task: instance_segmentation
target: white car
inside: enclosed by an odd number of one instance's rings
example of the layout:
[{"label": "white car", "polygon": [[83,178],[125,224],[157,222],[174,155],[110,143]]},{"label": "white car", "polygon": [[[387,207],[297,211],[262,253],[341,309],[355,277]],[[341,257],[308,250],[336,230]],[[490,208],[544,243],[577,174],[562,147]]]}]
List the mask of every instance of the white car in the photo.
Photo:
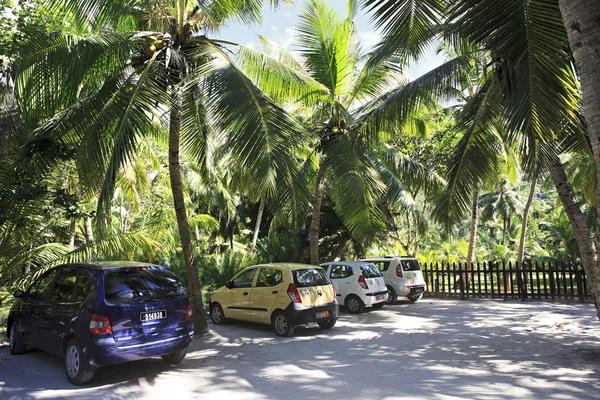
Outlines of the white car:
[{"label": "white car", "polygon": [[338,302],[343,305],[352,313],[360,313],[366,307],[382,308],[387,300],[388,293],[384,279],[376,266],[367,262],[354,262],[340,261],[321,264],[334,286]]},{"label": "white car", "polygon": [[418,260],[412,257],[395,257],[387,256],[385,257],[374,257],[362,259],[362,261],[375,264],[379,269],[384,277],[388,292],[388,297],[387,304],[394,304],[399,296],[404,297],[414,303],[423,297],[423,293],[428,289]]}]

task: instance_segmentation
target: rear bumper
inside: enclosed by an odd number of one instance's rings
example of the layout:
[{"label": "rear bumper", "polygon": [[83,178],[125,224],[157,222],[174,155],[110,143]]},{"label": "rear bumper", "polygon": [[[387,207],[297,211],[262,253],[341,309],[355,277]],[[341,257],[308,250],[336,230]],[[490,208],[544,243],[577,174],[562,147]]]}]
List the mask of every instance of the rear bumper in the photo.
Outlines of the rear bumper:
[{"label": "rear bumper", "polygon": [[193,337],[193,330],[181,335],[146,343],[127,345],[117,345],[113,338],[99,339],[90,339],[84,343],[84,351],[87,360],[91,365],[98,366],[108,365],[160,356],[186,349],[191,344]]},{"label": "rear bumper", "polygon": [[[291,320],[294,325],[301,325],[331,320],[337,320],[339,312],[339,306],[337,302],[333,302],[322,306],[309,307],[305,307],[296,303],[290,303],[286,310]],[[317,318],[317,314],[327,312],[328,316]]]},{"label": "rear bumper", "polygon": [[[385,290],[384,291],[374,292],[365,293],[362,297],[361,299],[366,306],[371,306],[375,304],[381,303],[386,301],[388,297],[388,292],[389,291]],[[383,298],[380,297],[383,296]]]},{"label": "rear bumper", "polygon": [[425,285],[414,285],[416,286],[411,286],[410,290],[407,296],[408,297],[415,297],[425,292],[427,290],[426,289]]}]

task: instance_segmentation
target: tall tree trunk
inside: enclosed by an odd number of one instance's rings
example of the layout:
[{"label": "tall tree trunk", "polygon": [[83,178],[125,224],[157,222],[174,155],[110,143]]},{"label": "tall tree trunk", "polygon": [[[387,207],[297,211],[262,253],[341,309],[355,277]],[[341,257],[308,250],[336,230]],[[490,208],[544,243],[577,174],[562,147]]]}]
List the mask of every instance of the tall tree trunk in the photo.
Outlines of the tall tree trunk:
[{"label": "tall tree trunk", "polygon": [[[597,217],[596,238],[600,238],[600,1],[594,0],[559,0],[559,4],[581,84],[582,96],[582,103],[588,128],[588,133],[596,165],[596,205]],[[592,273],[595,278],[591,279],[590,286],[596,299],[600,296],[600,257],[598,245],[596,247],[596,265]],[[597,314],[600,320],[600,301],[596,300]]]},{"label": "tall tree trunk", "polygon": [[319,256],[319,236],[320,220],[321,206],[323,197],[324,189],[326,167],[325,167],[323,159],[321,159],[317,176],[315,191],[312,207],[312,216],[309,234],[310,244],[311,264],[315,265],[319,265],[320,261]]},{"label": "tall tree trunk", "polygon": [[592,238],[589,227],[583,214],[576,200],[574,192],[566,174],[562,163],[557,156],[549,170],[553,182],[564,209],[570,221],[574,231],[582,265],[587,277],[588,283],[592,290],[592,295],[596,308],[598,317],[600,320],[600,292],[594,291],[598,288],[591,283],[595,282],[597,285],[600,275],[598,269],[596,247]]},{"label": "tall tree trunk", "polygon": [[528,275],[529,265],[524,265],[523,261],[524,255],[525,241],[527,233],[529,212],[535,192],[537,180],[537,172],[532,173],[532,180],[527,201],[523,211],[523,215],[520,236],[518,253],[517,258],[518,265],[522,272],[522,287],[519,288],[524,299],[526,297],[528,281]]},{"label": "tall tree trunk", "polygon": [[478,228],[478,205],[479,189],[480,188],[476,187],[473,192],[472,198],[471,221],[468,249],[467,255],[466,266],[466,270],[462,278],[464,283],[464,287],[468,287],[469,283],[469,276],[472,269],[472,265],[475,253],[476,244],[477,240]]},{"label": "tall tree trunk", "polygon": [[68,245],[73,248],[75,246],[76,228],[76,219],[72,216],[70,223],[69,234]]},{"label": "tall tree trunk", "polygon": [[173,94],[173,106],[170,114],[169,135],[169,170],[171,187],[184,260],[187,272],[188,284],[188,290],[193,313],[193,320],[195,332],[200,334],[208,331],[208,327],[204,310],[202,295],[202,290],[197,270],[195,264],[191,241],[190,232],[184,198],[183,187],[181,178],[180,161],[179,157],[180,149],[180,128],[181,118],[180,111],[181,99],[178,93]]},{"label": "tall tree trunk", "polygon": [[94,237],[92,227],[92,219],[89,215],[85,217],[84,226],[84,231],[86,243],[89,244],[93,242],[94,241]]},{"label": "tall tree trunk", "polygon": [[263,194],[260,198],[260,202],[254,231],[251,245],[251,249],[254,250],[257,242],[259,232],[263,214],[265,205],[265,197]]}]

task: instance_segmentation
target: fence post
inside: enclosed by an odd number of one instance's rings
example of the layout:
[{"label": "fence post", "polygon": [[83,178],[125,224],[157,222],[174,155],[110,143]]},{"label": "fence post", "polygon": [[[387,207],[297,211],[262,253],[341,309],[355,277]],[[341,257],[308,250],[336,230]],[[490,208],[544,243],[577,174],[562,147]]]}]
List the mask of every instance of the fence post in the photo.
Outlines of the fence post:
[{"label": "fence post", "polygon": [[438,263],[436,260],[435,267],[435,291],[436,295],[439,295],[439,272]]},{"label": "fence post", "polygon": [[508,291],[507,278],[507,274],[505,262],[503,259],[502,263],[503,269],[502,273],[503,279],[504,296],[504,300],[507,300],[508,298]]},{"label": "fence post", "polygon": [[554,270],[555,269],[552,264],[552,263],[549,262],[547,267],[548,271],[550,289],[550,293],[551,299],[555,299],[555,289]]},{"label": "fence post", "polygon": [[[463,264],[459,262],[458,265],[458,274],[460,277],[460,299],[463,300],[465,299],[465,279],[462,278],[466,276],[466,271],[464,276],[462,270],[463,270],[462,266]],[[467,266],[466,262],[465,265],[465,271],[467,267]]]},{"label": "fence post", "polygon": [[579,302],[584,302],[583,283],[580,269],[576,266],[575,272],[576,276],[577,292]]}]

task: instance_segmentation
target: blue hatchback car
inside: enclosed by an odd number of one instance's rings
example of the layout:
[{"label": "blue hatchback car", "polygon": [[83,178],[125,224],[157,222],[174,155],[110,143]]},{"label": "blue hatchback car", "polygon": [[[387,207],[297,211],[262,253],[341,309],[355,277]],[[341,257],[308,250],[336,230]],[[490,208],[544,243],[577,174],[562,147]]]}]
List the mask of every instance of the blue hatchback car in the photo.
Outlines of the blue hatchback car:
[{"label": "blue hatchback car", "polygon": [[192,310],[185,288],[176,275],[165,267],[133,262],[100,262],[84,264],[67,264],[52,268],[34,282],[26,292],[20,291],[15,292],[16,301],[9,313],[7,329],[11,354],[24,354],[27,344],[64,357],[67,379],[74,384],[81,384],[90,381],[98,367],[118,363],[160,356],[169,364],[179,363],[184,357],[193,337]]}]

